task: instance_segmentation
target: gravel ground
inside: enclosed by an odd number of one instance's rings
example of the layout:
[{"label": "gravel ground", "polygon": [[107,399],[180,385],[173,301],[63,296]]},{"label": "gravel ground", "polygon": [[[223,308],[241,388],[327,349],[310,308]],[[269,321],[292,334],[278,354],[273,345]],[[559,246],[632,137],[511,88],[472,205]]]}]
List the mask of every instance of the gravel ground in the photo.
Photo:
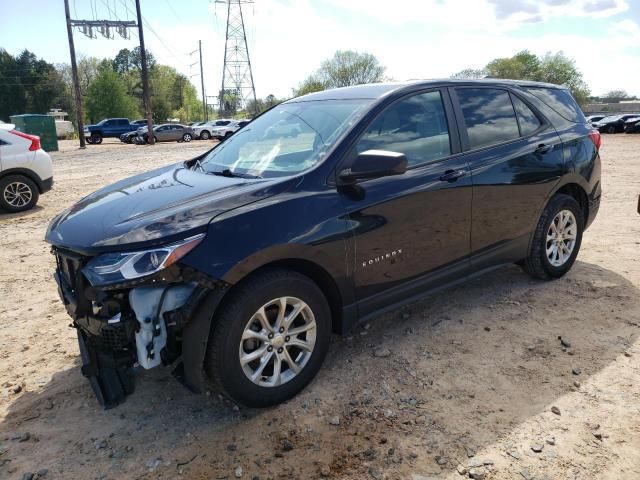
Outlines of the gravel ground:
[{"label": "gravel ground", "polygon": [[344,338],[335,337],[327,360],[317,379],[298,398],[272,409],[258,410],[239,408],[213,395],[194,396],[172,379],[168,370],[157,369],[138,376],[136,391],[124,404],[107,412],[100,409],[80,371],[76,339],[51,277],[55,262],[42,238],[52,215],[101,186],[132,174],[193,156],[210,147],[211,142],[173,143],[151,147],[124,145],[111,141],[79,151],[73,142],[62,142],[61,152],[53,153],[56,184],[32,212],[0,216],[0,478],[48,478],[115,479],[335,478],[340,479],[454,479],[467,477],[491,479],[624,479],[640,477],[640,218],[635,210],[640,184],[640,135],[605,135],[602,149],[604,198],[598,219],[586,233],[577,263],[567,277],[547,283],[532,280],[514,266],[505,267],[375,320]]}]

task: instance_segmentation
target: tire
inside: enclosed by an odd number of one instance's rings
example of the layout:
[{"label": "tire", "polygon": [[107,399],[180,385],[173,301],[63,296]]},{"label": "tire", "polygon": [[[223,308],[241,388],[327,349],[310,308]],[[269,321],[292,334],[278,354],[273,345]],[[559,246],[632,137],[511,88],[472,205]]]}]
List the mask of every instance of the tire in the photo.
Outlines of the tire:
[{"label": "tire", "polygon": [[614,126],[610,126],[605,130],[610,134],[615,134],[616,132],[616,128]]},{"label": "tire", "polygon": [[225,139],[229,138],[232,134],[232,132],[228,131],[227,131],[224,136]]},{"label": "tire", "polygon": [[35,206],[39,198],[39,192],[35,183],[28,177],[21,175],[10,175],[0,179],[0,208],[8,212],[13,213],[29,210]]},{"label": "tire", "polygon": [[[156,136],[154,134],[153,139],[154,144],[158,143],[158,140]],[[146,143],[149,143],[149,138],[147,135],[146,139]]]},{"label": "tire", "polygon": [[102,135],[98,133],[93,133],[90,138],[92,144],[101,144],[103,140],[103,139]]},{"label": "tire", "polygon": [[[570,270],[579,252],[584,228],[584,213],[575,199],[569,195],[557,194],[549,201],[540,218],[532,239],[529,254],[524,260],[523,269],[535,278],[548,280],[562,277]],[[553,246],[555,241],[560,245],[570,246],[571,239],[555,239],[548,240],[548,235],[553,236],[552,222],[555,225],[564,219],[569,219],[568,226],[563,231],[567,237],[573,236],[573,245],[570,249],[570,255],[567,249],[555,247],[558,252],[554,254]],[[573,217],[575,228],[570,228],[571,222],[570,215],[565,212],[570,212]],[[550,255],[547,250],[551,249]]]},{"label": "tire", "polygon": [[127,138],[127,142],[125,143],[131,144],[135,143],[134,142],[133,138],[134,137],[130,136]]},{"label": "tire", "polygon": [[205,130],[201,132],[200,137],[203,140],[207,140],[211,138],[211,136],[209,132]]},{"label": "tire", "polygon": [[93,140],[92,142],[91,137],[85,137],[85,139],[86,143],[91,144],[93,144]]},{"label": "tire", "polygon": [[[237,403],[250,407],[267,407],[283,402],[300,392],[314,377],[320,368],[328,350],[331,333],[331,313],[325,297],[316,284],[306,276],[284,269],[273,269],[254,275],[235,288],[223,302],[213,320],[205,364],[205,369],[216,389]],[[269,321],[269,329],[275,323],[279,304],[276,300],[286,296],[288,302],[285,311],[289,314],[293,305],[309,307],[304,309],[292,321],[291,328],[299,329],[314,323],[315,327],[291,337],[285,335],[289,331],[271,333],[271,339],[265,336],[267,331],[263,323],[258,322],[255,317],[262,307]],[[266,357],[259,357],[243,366],[240,360],[242,354],[246,355],[264,348]],[[240,339],[251,324],[265,340]],[[276,375],[276,361],[287,355],[300,370],[296,373],[285,360],[280,360],[281,375]],[[306,345],[313,344],[310,352],[290,344],[302,339]],[[261,360],[269,358],[264,369],[260,371]],[[256,380],[252,381],[248,376],[252,373],[257,374]]]}]

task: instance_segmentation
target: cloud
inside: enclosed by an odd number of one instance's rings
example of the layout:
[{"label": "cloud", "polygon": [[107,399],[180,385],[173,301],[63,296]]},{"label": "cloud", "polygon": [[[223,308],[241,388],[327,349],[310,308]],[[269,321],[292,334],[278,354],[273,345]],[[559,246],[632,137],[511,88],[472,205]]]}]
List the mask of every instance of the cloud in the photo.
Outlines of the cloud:
[{"label": "cloud", "polygon": [[582,16],[611,16],[627,10],[628,6],[625,0],[487,0],[494,8],[496,19],[501,20],[516,20],[524,22],[540,21],[555,16],[577,17]]}]

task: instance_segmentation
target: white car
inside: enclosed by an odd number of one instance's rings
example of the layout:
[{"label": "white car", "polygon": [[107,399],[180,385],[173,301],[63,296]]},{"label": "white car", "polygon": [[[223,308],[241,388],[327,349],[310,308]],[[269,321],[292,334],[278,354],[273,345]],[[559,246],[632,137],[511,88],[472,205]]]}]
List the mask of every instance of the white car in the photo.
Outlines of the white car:
[{"label": "white car", "polygon": [[14,124],[0,123],[0,209],[10,212],[19,212],[31,209],[36,205],[40,195],[51,189],[53,184],[53,170],[51,157],[41,147],[39,137],[17,131]]},{"label": "white car", "polygon": [[211,132],[211,136],[220,140],[226,138],[230,136],[246,125],[251,121],[249,120],[234,120],[223,126],[217,126],[213,128]]},{"label": "white car", "polygon": [[235,121],[231,119],[217,119],[210,121],[192,125],[195,137],[204,140],[208,140],[213,136],[212,133],[215,129],[225,126]]}]

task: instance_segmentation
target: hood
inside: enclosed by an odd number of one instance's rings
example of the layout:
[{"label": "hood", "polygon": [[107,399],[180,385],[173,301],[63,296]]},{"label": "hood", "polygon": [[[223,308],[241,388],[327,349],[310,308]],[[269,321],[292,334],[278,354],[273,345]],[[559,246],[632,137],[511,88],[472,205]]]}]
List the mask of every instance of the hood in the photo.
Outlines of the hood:
[{"label": "hood", "polygon": [[218,215],[230,210],[268,197],[286,190],[294,179],[253,179],[233,178],[211,175],[193,171],[180,164],[166,167],[119,181],[86,197],[53,219],[48,228],[45,239],[50,244],[86,254],[137,248],[166,243],[205,229],[208,223]]}]

